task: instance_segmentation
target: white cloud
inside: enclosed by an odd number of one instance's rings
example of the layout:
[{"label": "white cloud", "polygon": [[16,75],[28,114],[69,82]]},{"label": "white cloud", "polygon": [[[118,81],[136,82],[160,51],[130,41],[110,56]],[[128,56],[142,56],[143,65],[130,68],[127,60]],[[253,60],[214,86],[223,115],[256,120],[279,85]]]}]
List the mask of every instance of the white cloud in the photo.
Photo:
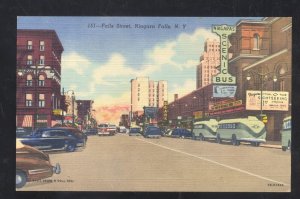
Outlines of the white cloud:
[{"label": "white cloud", "polygon": [[180,98],[194,90],[195,90],[196,85],[196,81],[193,79],[186,79],[183,84],[175,84],[171,86],[168,96],[168,101],[170,102],[174,101],[174,94],[178,94],[179,99]]},{"label": "white cloud", "polygon": [[91,62],[85,57],[80,55],[76,52],[72,52],[64,56],[62,56],[62,65],[63,70],[67,70],[66,71],[70,70],[74,70],[77,74],[82,75],[83,75],[85,70],[87,70],[90,66]]},{"label": "white cloud", "polygon": [[157,68],[164,67],[168,65],[174,68],[174,67],[180,70],[187,68],[192,68],[197,66],[199,62],[199,58],[202,51],[203,53],[203,45],[205,40],[209,38],[210,39],[218,39],[218,36],[207,29],[200,28],[196,30],[191,34],[182,33],[174,40],[158,44],[152,49],[145,54],[149,62],[154,64]]}]

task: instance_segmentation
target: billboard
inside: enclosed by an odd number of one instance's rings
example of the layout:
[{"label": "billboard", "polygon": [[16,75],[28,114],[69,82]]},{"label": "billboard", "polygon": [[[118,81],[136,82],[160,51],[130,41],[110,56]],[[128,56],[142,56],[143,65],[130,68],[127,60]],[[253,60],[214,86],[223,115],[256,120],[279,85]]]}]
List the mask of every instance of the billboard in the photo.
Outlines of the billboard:
[{"label": "billboard", "polygon": [[262,94],[262,100],[261,97],[261,91],[257,90],[249,90],[247,91],[246,92],[246,110],[261,110],[261,102],[262,104],[262,110],[269,110],[284,111],[288,111],[289,105],[289,92],[279,91],[263,91]]},{"label": "billboard", "polygon": [[230,97],[234,97],[236,92],[237,86],[221,85],[214,85],[213,88],[213,97],[217,97],[218,99],[218,97],[223,98]]}]

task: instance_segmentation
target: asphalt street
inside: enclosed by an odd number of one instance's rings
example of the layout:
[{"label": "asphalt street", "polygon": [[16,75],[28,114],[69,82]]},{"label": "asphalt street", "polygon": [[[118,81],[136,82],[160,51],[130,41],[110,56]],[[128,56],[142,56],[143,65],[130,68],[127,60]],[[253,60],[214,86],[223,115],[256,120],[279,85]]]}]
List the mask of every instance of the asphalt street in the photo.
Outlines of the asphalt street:
[{"label": "asphalt street", "polygon": [[129,136],[126,134],[118,134],[114,136],[89,136],[86,148],[84,150],[71,153],[60,152],[50,153],[51,164],[59,162],[61,166],[62,170],[61,174],[40,181],[27,183],[26,186],[17,191],[154,191],[163,192],[167,191],[176,192],[289,192],[291,188],[290,184],[291,178],[291,157],[289,152],[283,152],[279,147],[255,147],[248,144],[242,144],[239,146],[233,146],[229,143],[218,144],[212,141],[196,141],[188,139],[171,138],[163,137],[159,139],[147,139],[141,136]]}]

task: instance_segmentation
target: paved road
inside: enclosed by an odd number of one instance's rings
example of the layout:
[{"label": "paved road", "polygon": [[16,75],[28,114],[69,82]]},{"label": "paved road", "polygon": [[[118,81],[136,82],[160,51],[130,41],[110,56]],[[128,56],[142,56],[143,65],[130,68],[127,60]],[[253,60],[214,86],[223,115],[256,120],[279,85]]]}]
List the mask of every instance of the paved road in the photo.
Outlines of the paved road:
[{"label": "paved road", "polygon": [[244,144],[237,147],[229,144],[218,144],[207,141],[203,142],[186,139],[167,138],[155,139],[146,139],[140,136],[136,137],[132,137],[124,134],[120,134],[110,137],[89,136],[87,147],[82,151],[70,153],[50,153],[51,163],[60,162],[62,169],[62,173],[51,178],[37,182],[28,183],[21,191],[135,191],[159,191],[192,192],[214,192],[218,191],[223,192],[283,192],[290,191],[291,156],[289,152],[284,152],[277,148],[255,147]]}]

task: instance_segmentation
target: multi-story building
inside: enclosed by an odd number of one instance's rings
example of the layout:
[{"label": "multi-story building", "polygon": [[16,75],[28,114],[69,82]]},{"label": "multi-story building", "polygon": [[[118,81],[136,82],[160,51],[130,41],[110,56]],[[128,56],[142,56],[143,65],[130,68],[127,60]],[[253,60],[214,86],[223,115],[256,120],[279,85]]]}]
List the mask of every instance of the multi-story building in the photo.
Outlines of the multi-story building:
[{"label": "multi-story building", "polygon": [[136,79],[132,79],[131,82],[131,111],[134,112],[143,111],[143,107],[146,106],[157,107],[161,107],[163,106],[163,102],[167,100],[168,91],[167,82],[163,80],[159,81],[155,81],[151,80],[150,81],[148,77],[137,77]]},{"label": "multi-story building", "polygon": [[[235,75],[237,79],[238,88],[236,96],[238,99],[242,99],[244,104],[247,98],[246,93],[247,90],[253,90],[272,91],[276,94],[276,91],[284,91],[289,93],[289,105],[291,104],[291,59],[292,17],[266,17],[261,20],[255,21],[251,21],[243,20],[237,23],[236,28],[236,33],[230,36],[230,41],[232,44],[230,51],[234,54],[232,58],[229,62],[230,73]],[[271,140],[279,140],[282,121],[284,117],[291,115],[291,106],[288,105],[288,110],[247,110],[244,112],[248,115],[257,115],[261,112],[266,115],[267,115],[268,121],[266,125],[268,133],[267,138]]]},{"label": "multi-story building", "polygon": [[[170,125],[182,125],[187,124],[193,120],[200,120],[210,118],[214,118],[219,120],[229,118],[237,118],[251,116],[259,116],[262,112],[267,118],[266,126],[267,132],[267,140],[280,140],[280,132],[283,118],[291,115],[291,77],[292,73],[291,58],[292,17],[267,17],[260,20],[245,20],[239,21],[236,25],[236,33],[230,35],[229,39],[232,46],[228,49],[232,54],[229,64],[229,73],[236,77],[237,92],[234,98],[214,98],[212,92],[213,84],[199,88],[180,98],[176,96],[173,102],[168,104],[168,118]],[[246,108],[247,91],[260,91],[258,93],[267,91],[272,93],[274,99],[283,92],[288,94],[288,98],[284,97],[282,103],[282,110],[264,110],[258,105],[256,110]]]},{"label": "multi-story building", "polygon": [[60,105],[61,95],[60,91],[61,85],[61,55],[64,50],[59,38],[54,30],[31,30],[19,29],[17,32],[17,73],[16,106],[16,126],[32,129],[40,127],[52,126],[55,122],[52,114],[54,109],[60,109]]},{"label": "multi-story building", "polygon": [[207,39],[205,42],[204,47],[204,51],[200,58],[200,63],[197,67],[196,76],[196,87],[197,89],[208,85],[212,83],[212,77],[218,73],[219,72],[217,68],[220,64],[220,42],[215,39]]},{"label": "multi-story building", "polygon": [[93,113],[93,105],[94,101],[92,100],[76,100],[77,105],[77,112],[78,122],[82,124],[84,128],[85,127],[89,124],[90,119],[91,120]]}]

